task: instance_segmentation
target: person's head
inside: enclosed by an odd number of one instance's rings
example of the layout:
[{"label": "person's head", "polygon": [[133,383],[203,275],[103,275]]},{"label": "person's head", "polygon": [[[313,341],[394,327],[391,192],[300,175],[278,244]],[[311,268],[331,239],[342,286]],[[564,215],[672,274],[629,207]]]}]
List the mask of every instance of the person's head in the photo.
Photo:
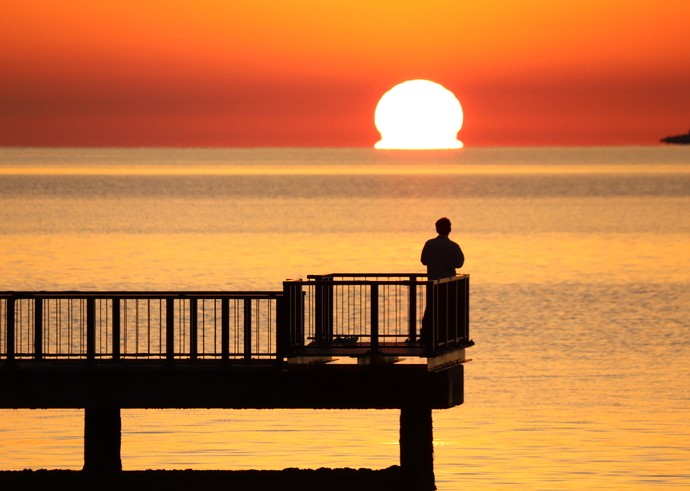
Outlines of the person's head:
[{"label": "person's head", "polygon": [[449,234],[451,230],[451,223],[449,219],[445,217],[443,217],[436,221],[435,225],[437,233],[441,235],[449,235]]}]

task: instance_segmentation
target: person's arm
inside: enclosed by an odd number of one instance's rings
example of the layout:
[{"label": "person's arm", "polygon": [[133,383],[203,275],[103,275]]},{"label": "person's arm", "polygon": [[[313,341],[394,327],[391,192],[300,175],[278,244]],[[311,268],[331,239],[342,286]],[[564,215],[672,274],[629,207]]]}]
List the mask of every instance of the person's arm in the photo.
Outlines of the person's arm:
[{"label": "person's arm", "polygon": [[423,247],[421,254],[420,260],[423,265],[428,265],[429,259],[429,241],[426,241]]},{"label": "person's arm", "polygon": [[464,254],[462,250],[458,244],[457,249],[456,260],[456,264],[454,265],[456,268],[460,268],[463,266],[464,262]]}]

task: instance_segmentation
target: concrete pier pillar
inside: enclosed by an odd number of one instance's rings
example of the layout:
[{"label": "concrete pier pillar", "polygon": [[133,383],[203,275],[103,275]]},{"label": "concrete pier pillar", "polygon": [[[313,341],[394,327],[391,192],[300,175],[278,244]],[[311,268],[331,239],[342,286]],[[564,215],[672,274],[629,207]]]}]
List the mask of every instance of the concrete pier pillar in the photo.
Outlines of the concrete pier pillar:
[{"label": "concrete pier pillar", "polygon": [[122,470],[121,457],[121,426],[120,409],[115,407],[107,408],[85,408],[84,443],[84,471],[101,473],[118,472]]},{"label": "concrete pier pillar", "polygon": [[414,406],[401,408],[400,427],[400,465],[408,480],[418,483],[417,489],[424,490],[436,490],[433,463],[433,436],[432,413],[431,408]]}]

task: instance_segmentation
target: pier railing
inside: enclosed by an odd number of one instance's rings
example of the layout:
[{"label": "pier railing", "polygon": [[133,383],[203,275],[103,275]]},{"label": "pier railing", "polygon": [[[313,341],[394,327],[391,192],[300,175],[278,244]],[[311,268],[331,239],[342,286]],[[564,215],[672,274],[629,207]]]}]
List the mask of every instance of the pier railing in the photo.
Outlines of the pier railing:
[{"label": "pier railing", "polygon": [[284,281],[285,316],[289,319],[279,337],[279,352],[294,355],[304,355],[336,347],[343,351],[364,347],[372,353],[377,353],[381,347],[401,346],[412,348],[420,344],[420,332],[427,303],[431,306],[428,315],[431,334],[424,344],[424,353],[433,355],[441,351],[469,345],[469,275],[462,275],[442,280],[428,281],[423,274],[336,273],[325,275],[309,275],[306,279]]},{"label": "pier railing", "polygon": [[[400,356],[430,356],[471,345],[469,334],[469,275],[428,282],[424,274],[336,273],[326,275],[309,275],[306,280],[285,280],[282,291],[232,292],[45,292],[0,292],[0,360],[47,360],[51,359],[102,360],[270,360],[310,356],[329,356],[334,348],[341,357],[389,354]],[[431,336],[420,343],[420,330],[427,307]]]},{"label": "pier railing", "polygon": [[0,292],[0,359],[81,359],[90,360],[113,359],[147,359],[176,360],[216,359],[220,360],[276,358],[276,324],[278,313],[278,302],[283,292]]}]

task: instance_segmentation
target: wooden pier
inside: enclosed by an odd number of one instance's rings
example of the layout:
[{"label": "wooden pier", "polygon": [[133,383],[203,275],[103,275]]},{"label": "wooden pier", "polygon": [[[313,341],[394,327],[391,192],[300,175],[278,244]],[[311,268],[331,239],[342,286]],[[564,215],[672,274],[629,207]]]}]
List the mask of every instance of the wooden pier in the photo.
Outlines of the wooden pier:
[{"label": "wooden pier", "polygon": [[[469,335],[469,275],[461,275],[445,280],[427,281],[422,274],[337,273],[284,281],[281,291],[243,292],[0,292],[0,408],[81,408],[85,409],[84,473],[120,472],[121,408],[261,408],[400,409],[400,467],[403,473],[433,481],[432,410],[450,408],[463,403],[463,366],[466,349],[474,344]],[[419,339],[422,314],[429,307],[433,334],[424,344]]]}]

